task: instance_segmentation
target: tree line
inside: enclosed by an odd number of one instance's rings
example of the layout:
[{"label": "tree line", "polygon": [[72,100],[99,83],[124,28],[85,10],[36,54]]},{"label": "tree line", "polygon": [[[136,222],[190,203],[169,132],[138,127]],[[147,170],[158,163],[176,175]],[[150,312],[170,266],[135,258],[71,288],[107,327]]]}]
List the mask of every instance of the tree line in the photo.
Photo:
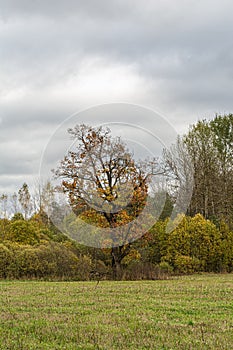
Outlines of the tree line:
[{"label": "tree line", "polygon": [[[86,280],[99,278],[120,279],[163,278],[168,275],[198,272],[231,272],[233,268],[233,126],[233,115],[217,115],[211,120],[202,120],[191,126],[186,134],[178,137],[177,142],[170,149],[164,150],[163,159],[136,160],[120,138],[112,138],[110,130],[83,125],[78,125],[69,130],[69,134],[76,142],[76,148],[67,153],[53,172],[60,183],[55,189],[50,182],[38,187],[36,193],[32,196],[26,183],[14,195],[2,194],[0,198],[1,208],[0,231],[0,278],[25,278]],[[77,216],[94,229],[87,233],[84,225],[84,234],[95,237],[100,227],[106,233],[103,237],[99,248],[89,247],[83,243],[61,232],[75,233],[83,228],[78,223]],[[181,206],[186,194],[183,184],[192,186],[192,194],[184,214],[169,220],[170,215],[175,209],[179,200]],[[75,215],[64,215],[63,207],[55,201],[56,191],[64,193]],[[54,219],[59,221],[64,230],[60,231],[54,223]],[[166,180],[166,187],[161,188],[161,174]],[[139,220],[141,213],[145,214],[143,220]],[[158,218],[156,222],[151,219],[153,215]],[[173,222],[174,228],[167,229]]]}]

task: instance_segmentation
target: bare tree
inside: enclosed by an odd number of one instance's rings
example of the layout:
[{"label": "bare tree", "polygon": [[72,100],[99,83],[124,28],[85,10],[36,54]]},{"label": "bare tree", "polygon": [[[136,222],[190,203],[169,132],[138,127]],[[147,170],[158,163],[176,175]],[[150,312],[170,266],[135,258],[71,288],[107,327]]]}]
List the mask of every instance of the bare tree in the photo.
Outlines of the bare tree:
[{"label": "bare tree", "polygon": [[194,170],[192,160],[188,152],[188,150],[181,137],[178,137],[176,144],[172,145],[170,149],[164,149],[164,161],[165,163],[164,168],[166,169],[167,185],[167,190],[170,196],[171,201],[175,204],[173,215],[173,220],[177,214],[181,213],[185,214],[189,206],[190,201],[193,190],[194,180]]},{"label": "bare tree", "polygon": [[203,120],[198,122],[190,128],[189,132],[181,138],[178,138],[177,145],[164,156],[167,164],[175,178],[180,179],[180,170],[185,174],[190,165],[193,167],[193,191],[188,212],[191,216],[200,213],[206,218],[216,221],[223,219],[230,224],[232,224],[233,206],[233,121],[233,114],[222,116],[216,116],[212,121]]},{"label": "bare tree", "polygon": [[35,185],[33,200],[34,200],[34,206],[35,212],[37,212],[41,214],[45,214],[47,217],[47,223],[49,223],[54,201],[55,189],[52,184],[51,181],[48,180],[44,182],[38,180]]},{"label": "bare tree", "polygon": [[23,211],[24,215],[24,218],[27,219],[31,212],[32,208],[31,196],[29,190],[28,185],[25,183],[24,183],[18,192],[19,200],[19,202]]},{"label": "bare tree", "polygon": [[6,220],[7,216],[8,202],[8,196],[7,194],[3,194],[0,196],[1,210],[3,218],[5,218]]},{"label": "bare tree", "polygon": [[11,196],[10,198],[11,206],[13,214],[16,214],[19,210],[19,206],[17,193],[14,192]]}]

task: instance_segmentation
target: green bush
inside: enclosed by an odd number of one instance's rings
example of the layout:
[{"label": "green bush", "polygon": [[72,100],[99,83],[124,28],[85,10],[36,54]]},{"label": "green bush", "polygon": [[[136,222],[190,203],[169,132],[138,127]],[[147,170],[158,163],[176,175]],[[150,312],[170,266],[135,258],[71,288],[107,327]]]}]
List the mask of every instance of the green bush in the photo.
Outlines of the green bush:
[{"label": "green bush", "polygon": [[10,271],[10,267],[12,263],[13,258],[13,254],[11,250],[7,248],[4,244],[0,244],[0,278],[2,279],[9,278],[11,275]]},{"label": "green bush", "polygon": [[201,270],[201,262],[196,258],[191,257],[189,256],[181,255],[177,255],[174,261],[174,266],[175,272],[183,274],[188,274],[196,272]]},{"label": "green bush", "polygon": [[33,246],[10,242],[9,241],[4,244],[0,244],[0,278],[31,279],[69,280],[90,280],[90,272],[92,268],[92,260],[87,256],[82,256],[78,257],[70,250],[62,244],[54,242],[46,242],[42,244]]},{"label": "green bush", "polygon": [[8,228],[7,234],[6,235],[6,239],[13,241],[13,242],[17,242],[21,244],[28,244],[33,245],[39,242],[39,236],[37,231],[37,227],[32,224],[31,222],[23,220],[17,220],[12,222],[11,222]]}]

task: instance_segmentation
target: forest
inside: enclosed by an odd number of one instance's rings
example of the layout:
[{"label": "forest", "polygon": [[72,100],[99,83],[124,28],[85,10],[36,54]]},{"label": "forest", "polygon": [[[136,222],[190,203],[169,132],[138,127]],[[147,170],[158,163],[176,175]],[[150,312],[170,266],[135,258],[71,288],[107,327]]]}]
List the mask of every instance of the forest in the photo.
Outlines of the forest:
[{"label": "forest", "polygon": [[[170,149],[164,150],[162,161],[158,164],[157,160],[137,162],[120,139],[113,139],[109,130],[81,125],[69,130],[70,135],[80,141],[76,151],[69,151],[53,174],[60,182],[59,190],[65,194],[74,213],[87,223],[105,229],[110,235],[110,244],[103,241],[100,247],[89,246],[69,235],[55,224],[55,216],[69,230],[77,228],[75,219],[64,215],[64,211],[58,207],[54,198],[56,190],[50,182],[38,185],[36,191],[32,191],[25,182],[15,194],[2,193],[0,197],[0,279],[78,280],[123,279],[127,280],[148,279],[163,279],[175,274],[188,274],[200,272],[210,272],[227,273],[233,271],[233,114],[215,116],[212,120],[201,120],[191,126],[186,134],[178,137],[177,142]],[[159,193],[154,194],[149,191],[149,180],[152,175],[160,175],[161,169],[166,176],[167,182],[165,203],[156,221],[141,235],[145,222],[135,225],[127,234],[137,238],[124,240],[118,245],[114,240],[124,227],[139,217],[147,202],[150,207],[150,213],[157,210],[154,198],[159,198]],[[177,202],[177,194],[184,182],[189,183],[191,172],[193,176],[191,185],[192,193],[185,214],[180,214],[170,219]],[[122,203],[119,188],[128,183],[132,184],[133,194],[125,207]],[[100,196],[102,205],[94,196],[94,191]],[[110,206],[111,210],[104,210],[103,203]],[[174,226],[168,231],[169,224]],[[146,219],[150,223],[150,215]],[[90,234],[95,235],[94,229]]]}]

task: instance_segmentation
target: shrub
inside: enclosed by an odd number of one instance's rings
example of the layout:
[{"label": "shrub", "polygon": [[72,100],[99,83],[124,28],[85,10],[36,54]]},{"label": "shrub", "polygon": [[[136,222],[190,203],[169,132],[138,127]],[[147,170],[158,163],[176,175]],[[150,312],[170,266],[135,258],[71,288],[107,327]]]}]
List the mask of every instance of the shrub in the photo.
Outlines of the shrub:
[{"label": "shrub", "polygon": [[180,255],[178,254],[175,259],[174,264],[175,271],[182,274],[189,274],[195,272],[200,271],[201,263],[197,258],[189,257],[191,256]]},{"label": "shrub", "polygon": [[3,244],[0,244],[0,278],[2,279],[9,278],[11,274],[10,271],[10,267],[13,259],[13,255],[11,251]]},{"label": "shrub", "polygon": [[6,239],[23,244],[28,244],[33,245],[39,242],[39,236],[37,232],[37,227],[36,227],[31,223],[27,221],[23,220],[17,220],[10,223],[6,237]]}]

